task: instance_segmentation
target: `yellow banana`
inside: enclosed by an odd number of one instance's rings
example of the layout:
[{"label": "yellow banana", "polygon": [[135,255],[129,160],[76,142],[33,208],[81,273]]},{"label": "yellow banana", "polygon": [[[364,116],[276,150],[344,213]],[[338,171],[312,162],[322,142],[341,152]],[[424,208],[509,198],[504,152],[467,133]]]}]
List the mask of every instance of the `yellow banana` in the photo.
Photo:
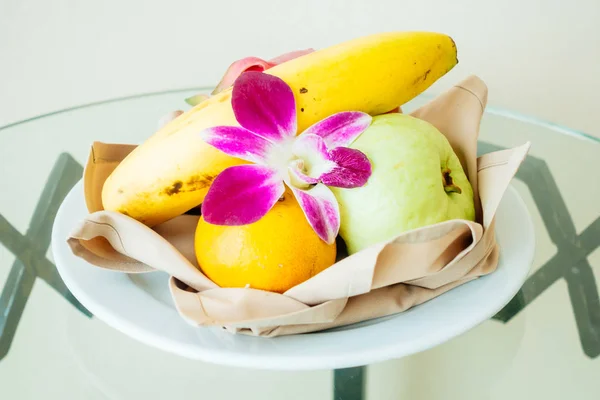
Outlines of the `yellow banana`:
[{"label": "yellow banana", "polygon": [[[376,115],[392,110],[415,97],[457,64],[456,47],[451,38],[443,34],[424,32],[394,32],[374,35],[356,39],[297,58],[267,70],[269,74],[280,77],[292,88],[296,99],[299,132],[325,117],[341,111],[360,111]],[[194,107],[162,128],[125,158],[105,182],[102,193],[104,209],[120,212],[152,226],[177,216],[202,203],[213,179],[224,169],[245,162],[221,153],[201,140],[199,134],[205,128],[222,125],[237,125],[231,106],[231,89],[216,95]]]}]

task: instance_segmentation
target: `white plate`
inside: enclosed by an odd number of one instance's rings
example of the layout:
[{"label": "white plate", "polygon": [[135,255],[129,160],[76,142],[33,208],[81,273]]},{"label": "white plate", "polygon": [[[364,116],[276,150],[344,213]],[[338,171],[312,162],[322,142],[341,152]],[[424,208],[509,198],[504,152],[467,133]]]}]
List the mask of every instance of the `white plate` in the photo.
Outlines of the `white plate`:
[{"label": "white plate", "polygon": [[421,305],[399,314],[322,332],[273,338],[264,338],[230,334],[219,329],[192,327],[178,315],[171,300],[167,285],[168,276],[161,272],[137,275],[106,271],[91,265],[73,255],[65,241],[70,231],[87,213],[81,181],[71,191],[61,206],[54,223],[52,238],[52,249],[57,267],[66,284],[78,300],[97,317],[116,329],[146,344],[186,357],[226,365],[255,368],[295,370],[352,367],[405,356],[430,348],[461,334],[488,319],[504,307],[517,292],[528,275],[534,253],[534,228],[526,207],[514,188],[509,187],[498,209],[496,227],[497,237],[501,250],[498,268],[494,273],[463,285]]}]

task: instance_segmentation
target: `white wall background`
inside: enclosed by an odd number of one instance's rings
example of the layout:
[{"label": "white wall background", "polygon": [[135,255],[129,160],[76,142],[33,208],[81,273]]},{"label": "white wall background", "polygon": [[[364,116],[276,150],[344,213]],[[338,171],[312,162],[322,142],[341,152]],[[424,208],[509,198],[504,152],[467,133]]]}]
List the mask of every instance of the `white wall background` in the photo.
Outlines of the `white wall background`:
[{"label": "white wall background", "polygon": [[490,105],[501,106],[527,113],[600,136],[600,112],[597,99],[600,88],[600,0],[507,0],[495,1],[473,0],[345,0],[300,0],[296,1],[254,0],[146,0],[0,0],[0,126],[39,114],[83,103],[120,96],[164,89],[214,84],[231,61],[247,55],[270,57],[289,50],[310,47],[320,48],[357,36],[388,30],[434,30],[450,34],[458,44],[460,64],[430,90],[437,93],[470,73],[479,74],[490,86]]}]

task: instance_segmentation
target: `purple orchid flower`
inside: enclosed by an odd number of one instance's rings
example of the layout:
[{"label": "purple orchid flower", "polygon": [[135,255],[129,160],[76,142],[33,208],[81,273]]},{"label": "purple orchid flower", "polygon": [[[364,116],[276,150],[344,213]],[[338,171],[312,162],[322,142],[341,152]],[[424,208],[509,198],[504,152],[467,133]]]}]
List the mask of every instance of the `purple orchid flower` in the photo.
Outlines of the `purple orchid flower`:
[{"label": "purple orchid flower", "polygon": [[372,118],[368,114],[360,112],[340,112],[316,123],[297,136],[296,104],[291,88],[280,78],[259,72],[245,72],[236,79],[232,93],[232,107],[237,121],[241,126],[221,126],[205,129],[200,136],[209,144],[229,155],[254,163],[235,166],[226,169],[217,176],[206,195],[202,208],[204,218],[207,222],[218,225],[243,225],[255,222],[264,216],[284,193],[284,183],[292,190],[310,225],[320,238],[330,244],[334,242],[340,228],[340,215],[338,203],[328,186],[351,188],[363,186],[371,176],[371,164],[364,153],[347,147],[370,125]]}]

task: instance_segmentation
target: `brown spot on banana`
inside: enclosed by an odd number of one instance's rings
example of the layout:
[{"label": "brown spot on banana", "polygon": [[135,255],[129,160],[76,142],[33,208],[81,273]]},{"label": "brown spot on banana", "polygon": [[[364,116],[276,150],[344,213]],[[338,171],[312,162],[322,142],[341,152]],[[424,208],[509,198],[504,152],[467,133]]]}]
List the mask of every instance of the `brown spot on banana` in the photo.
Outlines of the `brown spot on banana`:
[{"label": "brown spot on banana", "polygon": [[175,195],[179,193],[188,192],[192,192],[200,190],[207,188],[211,184],[215,177],[207,174],[198,174],[200,175],[195,175],[189,178],[185,183],[180,180],[175,181],[174,183],[163,190],[164,194],[171,196]]},{"label": "brown spot on banana", "polygon": [[200,175],[195,175],[191,177],[186,183],[187,187],[186,186],[186,191],[192,191],[201,190],[207,187],[212,183],[215,178],[216,177],[211,175],[205,174],[198,174]]},{"label": "brown spot on banana", "polygon": [[425,73],[419,76],[415,79],[412,81],[413,85],[415,85],[419,83],[420,81],[424,81],[428,78],[427,77],[431,71],[431,69],[428,69]]},{"label": "brown spot on banana", "polygon": [[167,187],[164,191],[168,196],[171,196],[180,192],[182,187],[183,187],[183,182],[181,181],[175,181],[171,186]]}]

